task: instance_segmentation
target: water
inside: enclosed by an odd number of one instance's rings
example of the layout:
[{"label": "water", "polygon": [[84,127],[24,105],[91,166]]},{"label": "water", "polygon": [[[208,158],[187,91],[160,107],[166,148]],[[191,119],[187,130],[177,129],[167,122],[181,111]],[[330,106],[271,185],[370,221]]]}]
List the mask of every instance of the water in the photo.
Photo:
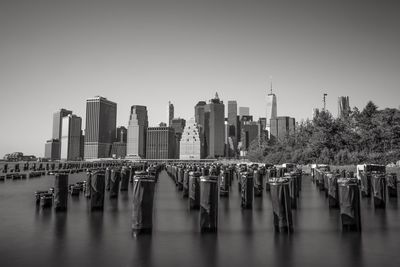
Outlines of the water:
[{"label": "water", "polygon": [[[400,213],[397,200],[389,200],[386,210],[374,210],[372,200],[362,199],[362,233],[341,233],[339,211],[329,210],[326,198],[310,181],[309,177],[303,177],[303,188],[298,209],[293,214],[295,232],[291,235],[274,233],[271,202],[265,190],[262,199],[255,199],[252,210],[241,210],[236,181],[233,186],[229,198],[221,198],[219,204],[219,233],[202,235],[199,231],[199,212],[189,212],[187,208],[187,200],[182,198],[171,179],[163,171],[156,188],[154,226],[152,235],[132,238],[130,225],[132,188],[127,192],[120,192],[118,200],[111,201],[106,193],[104,212],[90,213],[85,197],[69,197],[68,213],[56,213],[52,210],[37,209],[34,200],[33,191],[50,188],[54,182],[54,177],[49,176],[18,181],[0,182],[0,266],[246,266],[400,266]],[[70,184],[85,179],[83,174],[70,175]]]}]

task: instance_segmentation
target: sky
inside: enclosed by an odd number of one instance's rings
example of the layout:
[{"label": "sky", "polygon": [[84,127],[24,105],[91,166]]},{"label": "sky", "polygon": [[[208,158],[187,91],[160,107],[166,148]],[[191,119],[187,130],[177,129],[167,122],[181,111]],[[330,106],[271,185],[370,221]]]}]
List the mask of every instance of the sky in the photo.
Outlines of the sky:
[{"label": "sky", "polygon": [[217,91],[222,101],[236,100],[239,106],[248,106],[254,118],[265,117],[266,99],[271,80],[277,99],[279,116],[293,116],[298,121],[311,117],[313,108],[322,106],[322,93],[327,93],[327,107],[333,115],[337,115],[337,97],[350,96],[350,106],[363,108],[370,99],[380,108],[399,108],[400,100],[400,1],[323,1],[234,1],[192,1],[148,1],[29,0],[0,0],[0,156],[14,151],[43,156],[45,143],[52,135],[52,114],[60,108],[67,108],[83,118],[83,129],[85,124],[85,100],[99,94],[118,104],[117,125],[128,126],[130,105],[147,105],[150,126],[166,121],[168,100],[174,104],[176,117],[188,119],[194,116],[194,105],[201,100],[209,101]]}]

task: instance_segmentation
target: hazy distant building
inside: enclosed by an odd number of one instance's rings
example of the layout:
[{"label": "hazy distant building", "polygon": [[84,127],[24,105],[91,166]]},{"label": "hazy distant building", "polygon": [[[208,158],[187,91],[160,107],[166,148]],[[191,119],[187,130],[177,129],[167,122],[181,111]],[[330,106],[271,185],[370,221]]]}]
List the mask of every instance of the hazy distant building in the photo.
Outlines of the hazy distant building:
[{"label": "hazy distant building", "polygon": [[52,140],[48,140],[45,145],[45,155],[44,157],[51,160],[59,160],[60,158],[60,141],[57,139],[50,139]]},{"label": "hazy distant building", "polygon": [[319,109],[317,108],[313,108],[313,118],[312,116],[313,119],[317,117],[319,114]]},{"label": "hazy distant building", "polygon": [[116,137],[115,142],[122,142],[127,143],[127,128],[123,126],[119,126],[121,127],[117,127],[116,132]]},{"label": "hazy distant building", "polygon": [[66,160],[70,161],[81,160],[81,147],[80,149],[81,143],[82,121],[81,117],[76,116],[71,114],[62,118],[62,123],[61,146],[61,160]]},{"label": "hazy distant building", "polygon": [[260,117],[258,121],[258,123],[263,130],[265,130],[267,127],[267,121],[265,117]]},{"label": "hazy distant building", "polygon": [[180,146],[181,137],[185,127],[186,122],[184,119],[180,118],[173,118],[170,126],[171,127],[173,128],[175,132],[176,142],[176,147],[175,152],[178,154],[174,157],[179,158]]},{"label": "hazy distant building", "polygon": [[205,134],[207,141],[207,150],[208,152],[207,157],[212,158],[224,157],[225,144],[224,142],[225,136],[225,129],[224,125],[225,117],[225,107],[223,103],[219,98],[216,92],[215,98],[211,99],[205,107]]},{"label": "hazy distant building", "polygon": [[245,116],[249,116],[250,114],[250,108],[248,107],[239,107],[239,115],[240,117]]},{"label": "hazy distant building", "polygon": [[147,110],[146,106],[135,105],[131,107],[131,111],[128,128],[127,150],[127,154],[129,157],[146,158],[146,143],[148,123],[148,117]]},{"label": "hazy distant building", "polygon": [[168,105],[167,121],[168,126],[171,126],[172,120],[174,117],[174,106],[169,100]]},{"label": "hazy distant building", "polygon": [[348,96],[342,96],[338,98],[338,117],[341,118],[348,118],[348,115],[349,117],[351,111],[350,107],[349,98]]},{"label": "hazy distant building", "polygon": [[84,158],[87,159],[106,158],[110,157],[112,143],[114,142],[116,133],[117,104],[100,96],[99,96],[86,100],[86,122],[85,139]]},{"label": "hazy distant building", "polygon": [[175,140],[175,133],[173,127],[149,127],[147,130],[146,154],[146,159],[174,159],[176,155],[175,148],[176,147]]},{"label": "hazy distant building", "polygon": [[289,136],[289,135],[294,134],[295,130],[295,119],[290,117],[284,116],[280,116],[270,120],[270,127],[271,131],[270,134],[271,138],[275,138],[279,141],[283,140]]},{"label": "hazy distant building", "polygon": [[207,157],[207,141],[205,137],[205,106],[208,104],[204,101],[200,101],[196,104],[195,109],[195,121],[199,130],[201,145],[201,158],[203,158]]},{"label": "hazy distant building", "polygon": [[269,132],[271,135],[271,128],[270,130],[271,125],[270,123],[272,119],[276,119],[277,117],[277,98],[275,94],[273,93],[272,88],[272,82],[271,85],[270,92],[267,96],[266,113],[266,121],[267,123],[266,128]]},{"label": "hazy distant building", "polygon": [[180,149],[179,158],[183,160],[196,160],[201,158],[201,145],[199,129],[196,122],[194,118],[192,118],[187,121],[180,141]]}]

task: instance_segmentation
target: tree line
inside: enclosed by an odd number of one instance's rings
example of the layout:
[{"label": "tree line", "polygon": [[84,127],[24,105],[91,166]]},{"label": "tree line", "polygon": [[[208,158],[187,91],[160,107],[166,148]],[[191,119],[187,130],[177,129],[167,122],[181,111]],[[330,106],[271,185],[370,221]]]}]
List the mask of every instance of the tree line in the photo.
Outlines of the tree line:
[{"label": "tree line", "polygon": [[388,108],[381,110],[370,100],[361,112],[356,106],[341,118],[334,118],[329,111],[321,111],[311,120],[303,121],[297,125],[295,133],[288,136],[282,140],[275,140],[272,138],[268,140],[254,140],[251,145],[247,156],[249,160],[277,164],[288,162],[292,162],[300,164],[306,164],[313,163],[343,165],[366,163],[372,163],[383,164],[396,163],[400,158],[400,109]]}]

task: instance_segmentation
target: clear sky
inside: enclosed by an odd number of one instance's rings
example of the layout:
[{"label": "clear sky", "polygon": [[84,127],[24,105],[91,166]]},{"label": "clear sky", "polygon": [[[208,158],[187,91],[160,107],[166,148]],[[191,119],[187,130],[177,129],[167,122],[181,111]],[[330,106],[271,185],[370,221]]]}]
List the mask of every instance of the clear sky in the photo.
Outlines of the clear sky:
[{"label": "clear sky", "polygon": [[137,1],[37,0],[0,0],[0,156],[15,151],[44,156],[44,142],[51,137],[53,112],[60,108],[71,109],[85,121],[85,100],[96,95],[101,95],[118,104],[118,125],[127,125],[131,105],[147,105],[149,112],[150,126],[166,120],[168,100],[175,104],[175,115],[188,119],[194,115],[194,105],[200,100],[209,100],[217,91],[223,101],[238,100],[238,106],[249,106],[251,114],[257,118],[265,115],[265,98],[271,75],[278,102],[278,115],[288,115],[300,120],[312,116],[312,107],[322,107],[322,94],[327,92],[327,107],[335,116],[337,112],[337,96],[349,95],[351,106],[364,107],[368,100],[373,100],[380,108],[400,106],[400,1],[322,1],[203,1]]}]

